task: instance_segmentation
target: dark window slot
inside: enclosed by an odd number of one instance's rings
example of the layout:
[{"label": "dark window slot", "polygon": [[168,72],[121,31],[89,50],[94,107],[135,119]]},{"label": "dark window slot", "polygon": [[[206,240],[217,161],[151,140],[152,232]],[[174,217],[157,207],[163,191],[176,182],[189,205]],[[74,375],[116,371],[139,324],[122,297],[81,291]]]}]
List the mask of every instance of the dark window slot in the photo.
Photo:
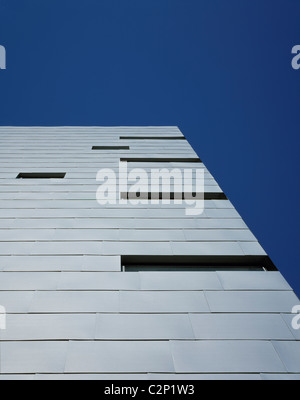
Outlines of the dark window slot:
[{"label": "dark window slot", "polygon": [[123,140],[185,140],[187,139],[183,136],[168,136],[164,137],[160,136],[161,137],[149,136],[120,136],[120,139]]},{"label": "dark window slot", "polygon": [[178,272],[205,272],[228,271],[265,271],[265,267],[238,267],[240,266],[232,267],[225,267],[227,266],[222,267],[192,266],[184,265],[170,266],[148,265],[124,265],[124,272],[138,272],[142,271],[147,272]]},{"label": "dark window slot", "polygon": [[138,271],[277,271],[277,269],[270,258],[267,256],[183,256],[155,256],[151,255],[147,256],[137,256],[133,255],[129,256],[123,255],[121,258],[121,263],[123,271],[127,272]]},{"label": "dark window slot", "polygon": [[17,177],[17,179],[62,179],[65,177],[66,173],[54,173],[49,172],[45,173],[19,173]]},{"label": "dark window slot", "polygon": [[135,162],[150,162],[154,163],[173,162],[195,163],[201,163],[202,161],[198,158],[121,158],[120,161]]},{"label": "dark window slot", "polygon": [[196,199],[202,200],[200,199],[209,200],[228,200],[227,196],[223,193],[218,192],[216,193],[212,192],[198,193],[185,193],[175,192],[165,193],[161,192],[157,193],[145,192],[139,193],[141,192],[121,192],[121,199],[145,199],[149,200],[154,199],[158,199],[160,200],[165,199],[176,200],[174,199],[185,200],[183,199],[190,200]]},{"label": "dark window slot", "polygon": [[93,145],[92,150],[130,150],[130,147],[128,146],[94,146]]},{"label": "dark window slot", "polygon": [[222,192],[206,192],[204,195],[204,199],[207,200],[228,200],[227,196]]}]

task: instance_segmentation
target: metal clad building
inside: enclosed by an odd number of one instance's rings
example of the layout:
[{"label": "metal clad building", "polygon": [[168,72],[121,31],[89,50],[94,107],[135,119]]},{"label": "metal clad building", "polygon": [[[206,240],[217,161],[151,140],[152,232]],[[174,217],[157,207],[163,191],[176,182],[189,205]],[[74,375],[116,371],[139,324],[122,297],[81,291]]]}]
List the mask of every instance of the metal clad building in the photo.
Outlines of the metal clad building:
[{"label": "metal clad building", "polygon": [[[216,182],[200,160],[177,127],[0,127],[0,304],[6,311],[1,317],[6,329],[0,329],[0,379],[300,379],[300,330],[292,329],[293,307],[300,303],[293,291],[275,267]],[[104,168],[112,170],[118,175],[120,160],[127,163],[128,171],[136,167],[149,172],[154,168],[204,168],[205,197],[203,213],[187,216],[185,204],[164,204],[159,200],[157,204],[124,202],[130,193],[123,190],[123,202],[101,205],[95,199],[100,182],[96,180],[97,172]],[[172,191],[181,195],[183,190],[175,185]],[[149,193],[141,193],[147,201]]]}]

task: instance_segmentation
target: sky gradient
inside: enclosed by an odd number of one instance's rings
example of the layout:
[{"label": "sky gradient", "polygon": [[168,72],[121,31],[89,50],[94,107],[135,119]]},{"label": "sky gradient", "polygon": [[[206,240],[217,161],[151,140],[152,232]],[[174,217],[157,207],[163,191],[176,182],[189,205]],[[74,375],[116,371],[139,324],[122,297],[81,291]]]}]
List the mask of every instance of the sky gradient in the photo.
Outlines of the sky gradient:
[{"label": "sky gradient", "polygon": [[300,71],[291,69],[292,47],[300,44],[300,2],[295,0],[44,0],[0,0],[0,44],[7,48],[7,70],[0,70],[0,125],[98,125],[103,126],[126,125],[175,125],[179,127],[281,272],[300,296],[299,241],[300,215],[297,204],[299,197],[299,137]]}]

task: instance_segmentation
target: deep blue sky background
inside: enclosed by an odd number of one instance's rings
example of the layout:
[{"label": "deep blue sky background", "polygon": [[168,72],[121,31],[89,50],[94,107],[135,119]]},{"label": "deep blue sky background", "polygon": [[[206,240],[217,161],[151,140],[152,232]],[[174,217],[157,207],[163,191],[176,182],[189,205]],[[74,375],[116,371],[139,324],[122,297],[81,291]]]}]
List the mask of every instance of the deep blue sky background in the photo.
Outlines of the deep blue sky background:
[{"label": "deep blue sky background", "polygon": [[299,152],[300,70],[296,71],[291,68],[291,48],[300,42],[300,2],[295,0],[62,0],[0,0],[0,44],[7,48],[7,70],[0,70],[0,125],[177,125],[193,146],[277,266],[300,295],[299,242]]}]

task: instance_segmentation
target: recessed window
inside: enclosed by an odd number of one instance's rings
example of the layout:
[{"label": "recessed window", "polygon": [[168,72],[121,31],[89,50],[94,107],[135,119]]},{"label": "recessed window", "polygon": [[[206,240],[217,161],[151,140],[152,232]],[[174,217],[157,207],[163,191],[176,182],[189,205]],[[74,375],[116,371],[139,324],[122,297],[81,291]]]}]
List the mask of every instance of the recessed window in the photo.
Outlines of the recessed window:
[{"label": "recessed window", "polygon": [[145,199],[149,200],[153,199],[160,200],[165,199],[176,200],[174,199],[183,200],[191,200],[196,199],[203,200],[201,199],[208,200],[228,200],[227,196],[224,193],[220,192],[191,193],[172,192],[168,193],[164,192],[155,193],[149,192],[122,192],[120,195],[122,199]]},{"label": "recessed window", "polygon": [[240,266],[232,267],[226,267],[228,266],[220,267],[216,266],[216,267],[203,266],[191,265],[192,266],[186,265],[169,266],[157,265],[126,265],[122,267],[124,272],[159,272],[157,271],[166,272],[205,272],[228,271],[265,271],[265,267],[256,267],[258,266],[250,267],[238,267]]},{"label": "recessed window", "polygon": [[277,269],[271,260],[268,256],[184,256],[169,256],[151,255],[147,256],[131,255],[122,255],[121,260],[122,270],[126,272],[143,271],[162,271],[166,272],[171,271],[198,271],[202,272],[211,271],[277,271]]},{"label": "recessed window", "polygon": [[94,146],[93,145],[92,150],[130,150],[130,147],[128,146]]},{"label": "recessed window", "polygon": [[20,179],[62,179],[65,177],[66,173],[58,173],[54,172],[54,173],[49,172],[45,173],[39,173],[33,172],[35,173],[19,173],[17,177],[15,178]]},{"label": "recessed window", "polygon": [[194,163],[201,163],[202,161],[198,158],[121,158],[120,161],[135,162],[150,162],[154,163],[158,162],[160,163],[167,162],[175,162]]},{"label": "recessed window", "polygon": [[227,196],[222,192],[205,192],[204,195],[204,199],[207,200],[228,200]]},{"label": "recessed window", "polygon": [[161,137],[155,136],[120,136],[120,139],[123,140],[185,140],[187,139],[183,136],[164,136],[166,137],[160,136]]}]

